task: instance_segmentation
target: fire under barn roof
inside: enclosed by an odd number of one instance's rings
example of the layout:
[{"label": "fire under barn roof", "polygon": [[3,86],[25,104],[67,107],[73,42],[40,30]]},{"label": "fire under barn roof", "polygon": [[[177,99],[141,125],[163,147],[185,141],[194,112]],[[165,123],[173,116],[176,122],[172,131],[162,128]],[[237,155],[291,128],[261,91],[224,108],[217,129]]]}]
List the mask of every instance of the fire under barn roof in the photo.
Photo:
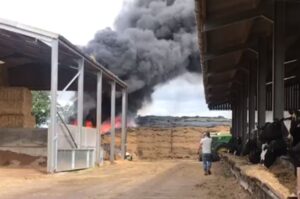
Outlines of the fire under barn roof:
[{"label": "fire under barn roof", "polygon": [[[60,35],[6,20],[0,18],[0,85],[11,87],[26,87],[32,90],[49,90],[51,99],[50,116],[48,132],[48,136],[47,171],[51,173],[61,171],[86,168],[91,167],[101,162],[100,139],[101,120],[103,104],[102,101],[103,94],[109,93],[111,101],[110,105],[111,111],[111,133],[112,137],[111,146],[110,160],[114,161],[115,118],[116,96],[116,90],[119,90],[122,97],[122,142],[121,146],[122,156],[125,157],[125,146],[127,106],[127,85],[115,75],[86,55],[77,47]],[[62,92],[69,91],[77,91],[76,99],[77,111],[76,117],[78,125],[70,126],[60,114],[57,100]],[[92,92],[96,93],[97,107],[96,113],[97,127],[92,130],[93,132],[87,133],[92,129],[84,129],[83,122],[84,122],[83,113],[84,96],[85,92]]]},{"label": "fire under barn roof", "polygon": [[283,118],[283,110],[294,109],[299,109],[300,103],[299,95],[300,69],[299,65],[300,61],[300,19],[299,15],[300,7],[300,1],[294,0],[195,0],[199,42],[204,81],[206,101],[210,110],[232,110],[233,118],[233,126],[237,117],[247,122],[247,109],[249,114],[249,122],[252,130],[254,123],[254,109],[258,110],[258,124],[263,124],[265,120],[265,110],[273,110],[273,118]]}]

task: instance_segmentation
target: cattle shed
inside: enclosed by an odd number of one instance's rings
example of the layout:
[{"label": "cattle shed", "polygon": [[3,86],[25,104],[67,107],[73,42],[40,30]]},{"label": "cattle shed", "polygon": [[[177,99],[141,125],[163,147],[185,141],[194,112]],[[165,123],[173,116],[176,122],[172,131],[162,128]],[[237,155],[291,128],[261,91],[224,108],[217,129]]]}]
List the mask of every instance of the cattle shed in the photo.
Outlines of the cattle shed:
[{"label": "cattle shed", "polygon": [[205,91],[206,101],[210,110],[232,110],[232,134],[245,139],[255,127],[256,114],[257,112],[257,124],[260,128],[265,124],[266,118],[266,111],[272,111],[274,120],[283,118],[284,110],[299,109],[300,103],[299,93],[300,71],[300,20],[299,16],[300,8],[300,1],[292,0],[196,0],[196,12],[201,61]]},{"label": "cattle shed", "polygon": [[[103,93],[109,93],[109,98],[111,101],[111,129],[110,160],[114,161],[114,153],[116,97],[121,95],[122,101],[122,144],[121,149],[123,157],[125,156],[126,146],[126,131],[127,99],[127,85],[115,75],[91,58],[86,55],[77,47],[60,35],[21,24],[2,19],[0,19],[0,71],[1,79],[0,83],[1,87],[9,88],[25,88],[31,90],[42,90],[49,91],[51,100],[50,109],[50,118],[47,133],[47,171],[51,173],[58,171],[86,168],[91,167],[100,162],[101,150],[101,129],[102,103]],[[73,91],[76,93],[74,99],[76,106],[76,125],[68,123],[60,112],[62,108],[58,103],[58,99],[65,91]],[[93,128],[88,128],[84,127],[84,119],[83,115],[85,93],[95,93],[97,109],[96,114],[97,125]],[[20,130],[9,130],[15,132]]]}]

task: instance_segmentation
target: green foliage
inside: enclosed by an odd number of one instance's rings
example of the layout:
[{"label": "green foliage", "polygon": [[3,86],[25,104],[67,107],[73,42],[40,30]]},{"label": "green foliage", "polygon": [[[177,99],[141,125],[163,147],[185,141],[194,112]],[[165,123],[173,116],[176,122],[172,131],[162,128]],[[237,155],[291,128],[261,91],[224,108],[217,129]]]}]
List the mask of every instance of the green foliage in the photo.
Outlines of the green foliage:
[{"label": "green foliage", "polygon": [[42,126],[40,125],[46,124],[50,114],[50,102],[49,93],[45,91],[32,91],[32,101],[33,105],[32,112],[35,117],[37,126]]}]

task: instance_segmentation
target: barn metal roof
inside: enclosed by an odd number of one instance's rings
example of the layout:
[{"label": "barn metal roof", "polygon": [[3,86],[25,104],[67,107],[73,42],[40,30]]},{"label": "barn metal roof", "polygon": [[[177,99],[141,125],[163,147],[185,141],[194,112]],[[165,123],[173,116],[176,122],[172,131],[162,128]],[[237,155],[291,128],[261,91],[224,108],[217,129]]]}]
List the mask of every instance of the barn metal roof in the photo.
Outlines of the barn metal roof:
[{"label": "barn metal roof", "polygon": [[[268,56],[272,58],[272,40],[274,11],[274,0],[268,0],[195,0],[199,42],[201,57],[201,65],[203,72],[203,78],[205,90],[206,101],[210,109],[226,110],[231,109],[231,105],[237,97],[241,85],[247,83],[247,77],[252,63],[257,61],[259,46],[262,40],[266,40],[268,45]],[[296,104],[296,97],[300,94],[296,86],[300,79],[299,61],[300,53],[300,25],[300,18],[299,17],[300,5],[299,1],[293,0],[287,0],[286,9],[286,36],[285,40],[286,50],[285,73],[285,85],[291,93],[286,92],[286,97],[292,101],[289,106],[286,102],[286,109]],[[271,61],[268,65],[267,82],[272,81],[272,76],[271,67],[272,63],[270,58],[265,58]],[[271,107],[270,105],[272,100],[267,100],[267,107]],[[266,86],[271,87],[268,83]]]},{"label": "barn metal roof", "polygon": [[[52,40],[59,40],[59,68],[61,77],[59,77],[59,87],[62,88],[77,72],[73,66],[77,65],[78,59],[84,59],[86,68],[91,72],[102,71],[104,77],[111,81],[115,81],[120,87],[125,88],[127,87],[126,83],[124,82],[111,72],[93,59],[85,54],[77,47],[61,35],[11,21],[3,19],[0,19],[0,57],[2,69],[5,68],[7,75],[8,84],[11,86],[25,86],[33,90],[49,90],[50,82],[50,76],[51,50],[50,44]],[[87,88],[89,85],[88,81],[87,81]],[[86,77],[87,80],[91,77]]]}]

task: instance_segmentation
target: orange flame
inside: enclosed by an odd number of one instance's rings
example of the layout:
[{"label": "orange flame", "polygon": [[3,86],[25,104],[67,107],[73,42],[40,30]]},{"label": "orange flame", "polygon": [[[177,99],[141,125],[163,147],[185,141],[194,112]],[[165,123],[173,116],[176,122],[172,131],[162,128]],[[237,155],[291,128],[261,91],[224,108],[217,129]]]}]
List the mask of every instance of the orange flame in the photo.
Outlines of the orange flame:
[{"label": "orange flame", "polygon": [[[106,121],[102,123],[101,130],[101,134],[105,134],[109,132],[110,132],[111,128],[111,122],[109,118],[107,121],[106,119]],[[120,129],[122,125],[122,120],[120,116],[117,116],[115,119],[115,127],[116,129]]]},{"label": "orange flame", "polygon": [[[105,134],[111,131],[111,123],[110,118],[108,119],[102,123],[101,128],[101,134]],[[116,129],[120,129],[122,126],[122,120],[121,116],[117,116],[115,119],[115,127]],[[87,120],[86,122],[85,120],[85,124],[84,126],[88,128],[93,128],[93,125],[91,121]],[[135,120],[130,120],[127,122],[127,126],[133,127],[137,126],[136,125],[134,121]],[[77,120],[75,120],[71,122],[71,124],[77,126],[78,124]]]}]

